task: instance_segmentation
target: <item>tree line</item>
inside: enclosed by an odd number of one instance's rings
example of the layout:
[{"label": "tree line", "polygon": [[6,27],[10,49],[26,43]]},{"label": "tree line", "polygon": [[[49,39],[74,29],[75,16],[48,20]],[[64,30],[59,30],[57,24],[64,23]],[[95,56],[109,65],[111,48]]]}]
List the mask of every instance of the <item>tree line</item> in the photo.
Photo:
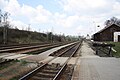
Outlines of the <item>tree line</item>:
[{"label": "tree line", "polygon": [[9,20],[7,20],[10,15],[8,12],[2,12],[1,8],[0,11],[0,26],[1,24],[0,31],[0,44],[17,44],[28,43],[32,43],[47,42],[59,42],[74,41],[79,40],[79,37],[75,36],[71,36],[69,35],[65,36],[63,33],[63,35],[59,34],[53,34],[53,32],[42,33],[40,32],[34,31],[30,31],[30,27],[29,25],[27,30],[19,30],[19,27],[18,29],[16,25],[14,29],[13,26],[15,25],[11,25],[8,21]]}]

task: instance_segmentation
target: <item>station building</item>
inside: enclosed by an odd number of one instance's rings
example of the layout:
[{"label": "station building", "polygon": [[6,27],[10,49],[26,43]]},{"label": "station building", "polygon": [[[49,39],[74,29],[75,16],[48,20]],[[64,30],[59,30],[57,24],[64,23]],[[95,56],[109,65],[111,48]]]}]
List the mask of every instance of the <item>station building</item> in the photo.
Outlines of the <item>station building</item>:
[{"label": "station building", "polygon": [[93,34],[93,40],[96,41],[101,41],[99,42],[105,41],[109,41],[120,42],[120,26],[119,26],[116,24],[112,24],[108,26],[107,26],[99,31],[97,33]]}]

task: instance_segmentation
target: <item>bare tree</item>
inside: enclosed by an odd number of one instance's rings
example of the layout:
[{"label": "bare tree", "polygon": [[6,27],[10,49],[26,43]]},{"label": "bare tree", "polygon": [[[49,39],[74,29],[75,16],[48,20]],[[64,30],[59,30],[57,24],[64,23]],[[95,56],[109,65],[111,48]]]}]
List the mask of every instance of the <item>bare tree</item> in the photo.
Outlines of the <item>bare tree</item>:
[{"label": "bare tree", "polygon": [[9,24],[7,20],[10,14],[10,13],[7,12],[3,13],[2,12],[0,9],[0,22],[1,24],[3,18],[4,25],[2,26],[4,26],[3,35],[3,41],[4,39],[3,43],[6,44],[7,42],[7,29],[9,26]]},{"label": "bare tree", "polygon": [[111,18],[109,19],[111,20],[106,20],[105,23],[106,26],[110,26],[108,25],[115,24],[120,25],[120,19],[116,18],[117,17],[113,17]]},{"label": "bare tree", "polygon": [[111,22],[110,20],[106,20],[105,23],[106,26],[108,26],[112,23]]},{"label": "bare tree", "polygon": [[3,15],[3,20],[7,25],[8,20],[7,22],[8,17],[10,14],[11,13],[5,12]]}]

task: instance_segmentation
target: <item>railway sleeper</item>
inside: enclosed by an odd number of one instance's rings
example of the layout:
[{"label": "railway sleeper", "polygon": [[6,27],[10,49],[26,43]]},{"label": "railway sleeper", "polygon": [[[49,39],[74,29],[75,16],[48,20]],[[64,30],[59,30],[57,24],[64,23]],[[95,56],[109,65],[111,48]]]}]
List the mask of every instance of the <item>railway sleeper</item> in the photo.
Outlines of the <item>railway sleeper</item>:
[{"label": "railway sleeper", "polygon": [[53,70],[44,70],[41,72],[47,73],[54,74],[58,72],[59,71]]},{"label": "railway sleeper", "polygon": [[62,75],[60,79],[61,80],[71,80],[72,74],[73,74],[74,66],[75,65],[70,64],[68,65],[67,66],[67,67],[63,74]]},{"label": "railway sleeper", "polygon": [[60,69],[52,70],[54,69],[47,70],[49,69],[43,69],[42,72],[45,73],[53,73],[53,74],[58,72]]},{"label": "railway sleeper", "polygon": [[[50,80],[50,78],[53,79],[60,69],[61,67],[59,63],[54,63],[50,64],[46,64],[48,65],[41,70],[35,75],[29,80]],[[34,76],[35,76],[35,77],[34,78]]]},{"label": "railway sleeper", "polygon": [[56,75],[54,74],[52,74],[40,72],[38,73],[34,76],[38,76],[44,78],[52,78]]},{"label": "railway sleeper", "polygon": [[48,68],[52,69],[52,68],[56,69],[60,69],[61,67],[59,63],[51,63],[53,64],[49,64],[44,68]]},{"label": "railway sleeper", "polygon": [[54,67],[47,67],[43,69],[48,70],[58,70],[62,67],[56,67],[58,68]]},{"label": "railway sleeper", "polygon": [[37,76],[35,76],[30,79],[28,80],[52,80],[52,78],[41,78]]},{"label": "railway sleeper", "polygon": [[6,63],[8,63],[12,61],[14,61],[14,59],[2,59],[2,61],[0,61],[0,66]]},{"label": "railway sleeper", "polygon": [[71,47],[75,46],[75,44],[74,44],[67,46],[60,49],[56,51],[49,55],[50,56],[57,56],[62,52],[70,48]]}]

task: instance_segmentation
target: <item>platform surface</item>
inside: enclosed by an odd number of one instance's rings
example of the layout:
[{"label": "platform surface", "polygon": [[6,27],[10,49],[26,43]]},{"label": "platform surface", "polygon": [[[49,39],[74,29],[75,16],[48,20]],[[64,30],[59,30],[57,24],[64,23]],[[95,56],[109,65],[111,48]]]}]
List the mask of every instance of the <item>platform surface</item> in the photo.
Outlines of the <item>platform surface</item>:
[{"label": "platform surface", "polygon": [[79,79],[77,80],[120,80],[120,58],[110,57],[100,57],[93,54],[96,53],[92,50],[86,42],[83,42],[83,44],[81,48],[81,56],[79,60],[81,61],[77,64],[80,64],[79,73]]},{"label": "platform surface", "polygon": [[86,42],[83,42],[81,49],[81,57],[79,57],[79,59],[73,75],[72,80],[120,80],[120,58],[110,57],[100,57],[94,54],[95,53],[89,46]]}]

